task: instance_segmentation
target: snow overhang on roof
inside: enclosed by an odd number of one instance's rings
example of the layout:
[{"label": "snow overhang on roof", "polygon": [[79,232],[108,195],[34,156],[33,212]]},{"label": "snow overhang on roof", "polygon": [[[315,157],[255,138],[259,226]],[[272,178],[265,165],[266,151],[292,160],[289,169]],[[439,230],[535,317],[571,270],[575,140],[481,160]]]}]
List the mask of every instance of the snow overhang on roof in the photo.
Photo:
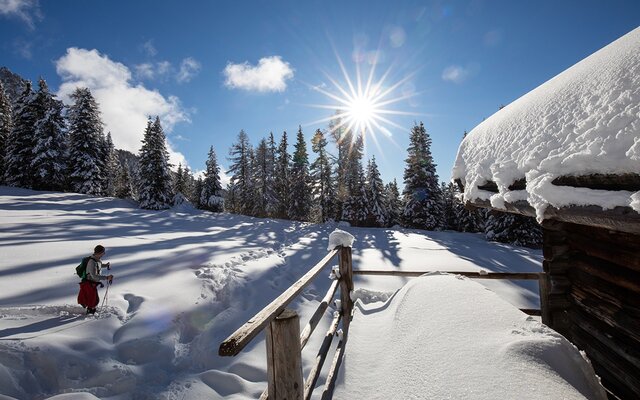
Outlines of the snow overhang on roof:
[{"label": "snow overhang on roof", "polygon": [[[640,27],[629,33],[566,70],[497,112],[472,130],[461,143],[451,177],[464,186],[464,198],[466,202],[536,216],[540,222],[544,219],[584,211],[591,216],[604,213],[624,224],[633,223],[632,233],[640,233]],[[629,229],[599,224],[602,226],[624,231]],[[592,225],[599,225],[586,221],[570,221]]]}]

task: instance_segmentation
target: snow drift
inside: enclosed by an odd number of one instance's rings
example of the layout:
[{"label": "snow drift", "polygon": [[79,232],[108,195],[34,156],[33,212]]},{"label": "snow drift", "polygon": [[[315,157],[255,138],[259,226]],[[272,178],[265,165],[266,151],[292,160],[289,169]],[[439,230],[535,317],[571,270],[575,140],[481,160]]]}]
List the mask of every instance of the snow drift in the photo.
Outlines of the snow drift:
[{"label": "snow drift", "polygon": [[334,397],[338,399],[549,399],[606,399],[606,395],[590,365],[576,348],[559,334],[518,310],[479,284],[459,276],[444,274],[429,274],[413,280],[402,288],[387,302],[367,305],[358,300]]}]

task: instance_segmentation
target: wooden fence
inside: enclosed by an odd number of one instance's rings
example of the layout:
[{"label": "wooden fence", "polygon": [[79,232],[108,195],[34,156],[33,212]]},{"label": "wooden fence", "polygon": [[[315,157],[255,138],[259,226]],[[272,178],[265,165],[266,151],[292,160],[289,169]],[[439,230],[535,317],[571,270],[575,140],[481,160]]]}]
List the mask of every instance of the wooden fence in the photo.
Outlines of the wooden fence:
[{"label": "wooden fence", "polygon": [[[310,399],[338,328],[341,324],[343,333],[339,340],[325,383],[322,396],[323,400],[332,398],[335,381],[343,356],[353,310],[353,303],[350,294],[353,289],[353,275],[383,275],[415,277],[434,271],[353,270],[351,247],[338,247],[329,253],[294,284],[221,343],[219,349],[219,356],[235,356],[247,346],[262,330],[266,330],[266,340],[268,384],[260,399]],[[286,308],[318,275],[335,256],[339,256],[339,276],[332,284],[316,310],[301,332],[299,317],[295,311]],[[340,312],[335,315],[316,356],[315,363],[307,378],[303,381],[301,352],[335,295],[340,285]],[[546,273],[513,273],[444,271],[448,273],[461,275],[476,279],[538,280],[540,285],[541,310],[520,309],[530,315],[542,315],[544,323],[545,316],[548,281]]]}]

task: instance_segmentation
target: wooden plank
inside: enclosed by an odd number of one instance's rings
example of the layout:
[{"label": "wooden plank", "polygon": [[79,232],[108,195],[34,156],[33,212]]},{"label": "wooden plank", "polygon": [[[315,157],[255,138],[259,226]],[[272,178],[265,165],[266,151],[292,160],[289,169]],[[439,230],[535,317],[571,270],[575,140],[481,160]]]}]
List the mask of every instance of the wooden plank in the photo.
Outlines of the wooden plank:
[{"label": "wooden plank", "polygon": [[221,343],[218,352],[220,356],[235,356],[261,331],[284,310],[287,305],[316,277],[327,264],[338,252],[340,248],[336,248],[328,253],[325,257],[288,289],[253,317]]},{"label": "wooden plank", "polygon": [[306,345],[311,334],[312,334],[334,296],[336,291],[339,284],[339,280],[334,280],[332,284],[313,315],[303,330],[300,338],[301,346],[302,350]]},{"label": "wooden plank", "polygon": [[331,367],[328,374],[322,396],[321,400],[331,400],[333,396],[333,392],[335,387],[335,382],[344,354],[346,335],[344,339],[339,341],[333,360]]},{"label": "wooden plank", "polygon": [[478,272],[460,271],[413,271],[391,270],[353,270],[353,275],[385,275],[396,276],[417,277],[429,273],[436,272],[440,272],[457,275],[460,275],[476,279],[501,279],[524,280],[539,280],[540,272],[513,273],[493,272],[482,273]]},{"label": "wooden plank", "polygon": [[300,339],[299,317],[295,311],[286,309],[270,323],[266,335],[268,390],[268,397],[275,400],[286,399],[291,400],[302,399],[303,393],[303,383]]},{"label": "wooden plank", "polygon": [[340,290],[342,313],[343,317],[342,322],[342,327],[344,334],[346,339],[351,319],[353,307],[353,301],[351,298],[351,292],[354,290],[353,279],[352,258],[351,249],[350,247],[342,247],[340,254]]},{"label": "wooden plank", "polygon": [[635,192],[640,190],[640,174],[628,173],[623,174],[595,174],[575,176],[561,176],[556,178],[552,181],[552,185],[563,186],[580,187],[598,190],[619,191],[623,190]]},{"label": "wooden plank", "polygon": [[[585,235],[575,232],[571,232],[567,239],[572,249],[578,250],[592,257],[595,257],[635,271],[640,272],[640,249],[626,249],[619,245],[615,238],[610,237],[609,231],[597,229],[593,229]],[[640,237],[635,236],[637,241],[640,242]]]},{"label": "wooden plank", "polygon": [[549,275],[546,273],[539,273],[539,291],[540,307],[542,323],[548,326],[551,322],[551,311],[549,307],[550,281]]},{"label": "wooden plank", "polygon": [[[598,206],[573,206],[559,209],[549,205],[545,211],[544,219],[552,219],[575,224],[592,226],[622,232],[633,233],[631,234],[640,235],[640,214],[630,207],[616,207],[612,209],[605,210]],[[536,217],[535,209],[526,201],[519,201],[512,203],[504,202],[505,209],[497,210],[503,212],[505,211],[531,217]],[[472,206],[487,208],[492,208],[489,200],[483,200],[477,199],[472,202]]]},{"label": "wooden plank", "polygon": [[310,399],[316,384],[332,342],[339,323],[342,317],[339,313],[334,318],[327,332],[320,348],[316,356],[316,361],[305,382],[304,391],[304,399],[309,400]]}]

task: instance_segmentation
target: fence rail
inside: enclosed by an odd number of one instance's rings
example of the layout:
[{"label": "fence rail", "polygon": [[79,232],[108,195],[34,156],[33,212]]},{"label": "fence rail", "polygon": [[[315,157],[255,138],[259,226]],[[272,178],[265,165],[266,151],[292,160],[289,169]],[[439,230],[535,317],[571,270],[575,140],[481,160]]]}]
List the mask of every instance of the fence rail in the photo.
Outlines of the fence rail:
[{"label": "fence rail", "polygon": [[[323,392],[322,399],[331,398],[338,369],[340,365],[346,342],[353,309],[350,293],[353,289],[351,247],[338,247],[329,253],[288,289],[239,328],[220,344],[218,352],[220,356],[236,356],[264,329],[267,333],[266,341],[268,386],[259,399],[310,399],[338,328],[341,323],[343,334],[338,344]],[[312,316],[301,332],[299,318],[296,312],[286,308],[318,275],[337,254],[339,258],[339,278],[333,282]],[[301,362],[301,353],[335,295],[340,286],[340,311],[334,318],[317,353],[316,361],[307,378],[303,381]]]},{"label": "fence rail", "polygon": [[[338,247],[330,252],[288,289],[239,328],[220,344],[218,353],[222,356],[234,356],[240,353],[262,330],[266,330],[266,341],[268,385],[260,398],[261,400],[298,399],[310,399],[334,338],[340,325],[343,332],[338,344],[329,369],[322,394],[322,400],[332,399],[336,376],[341,364],[346,345],[353,308],[353,303],[350,294],[353,289],[353,275],[397,276],[414,277],[435,271],[361,270],[353,270],[351,248],[347,247]],[[299,318],[296,312],[286,308],[318,275],[336,255],[339,259],[339,277],[333,282],[312,316],[301,332]],[[302,373],[301,353],[334,297],[340,286],[340,312],[336,313],[317,353],[314,365],[305,380]],[[530,315],[542,315],[542,320],[546,324],[546,301],[549,284],[547,274],[543,273],[440,271],[476,279],[539,280],[540,287],[541,310],[520,309]]]}]

